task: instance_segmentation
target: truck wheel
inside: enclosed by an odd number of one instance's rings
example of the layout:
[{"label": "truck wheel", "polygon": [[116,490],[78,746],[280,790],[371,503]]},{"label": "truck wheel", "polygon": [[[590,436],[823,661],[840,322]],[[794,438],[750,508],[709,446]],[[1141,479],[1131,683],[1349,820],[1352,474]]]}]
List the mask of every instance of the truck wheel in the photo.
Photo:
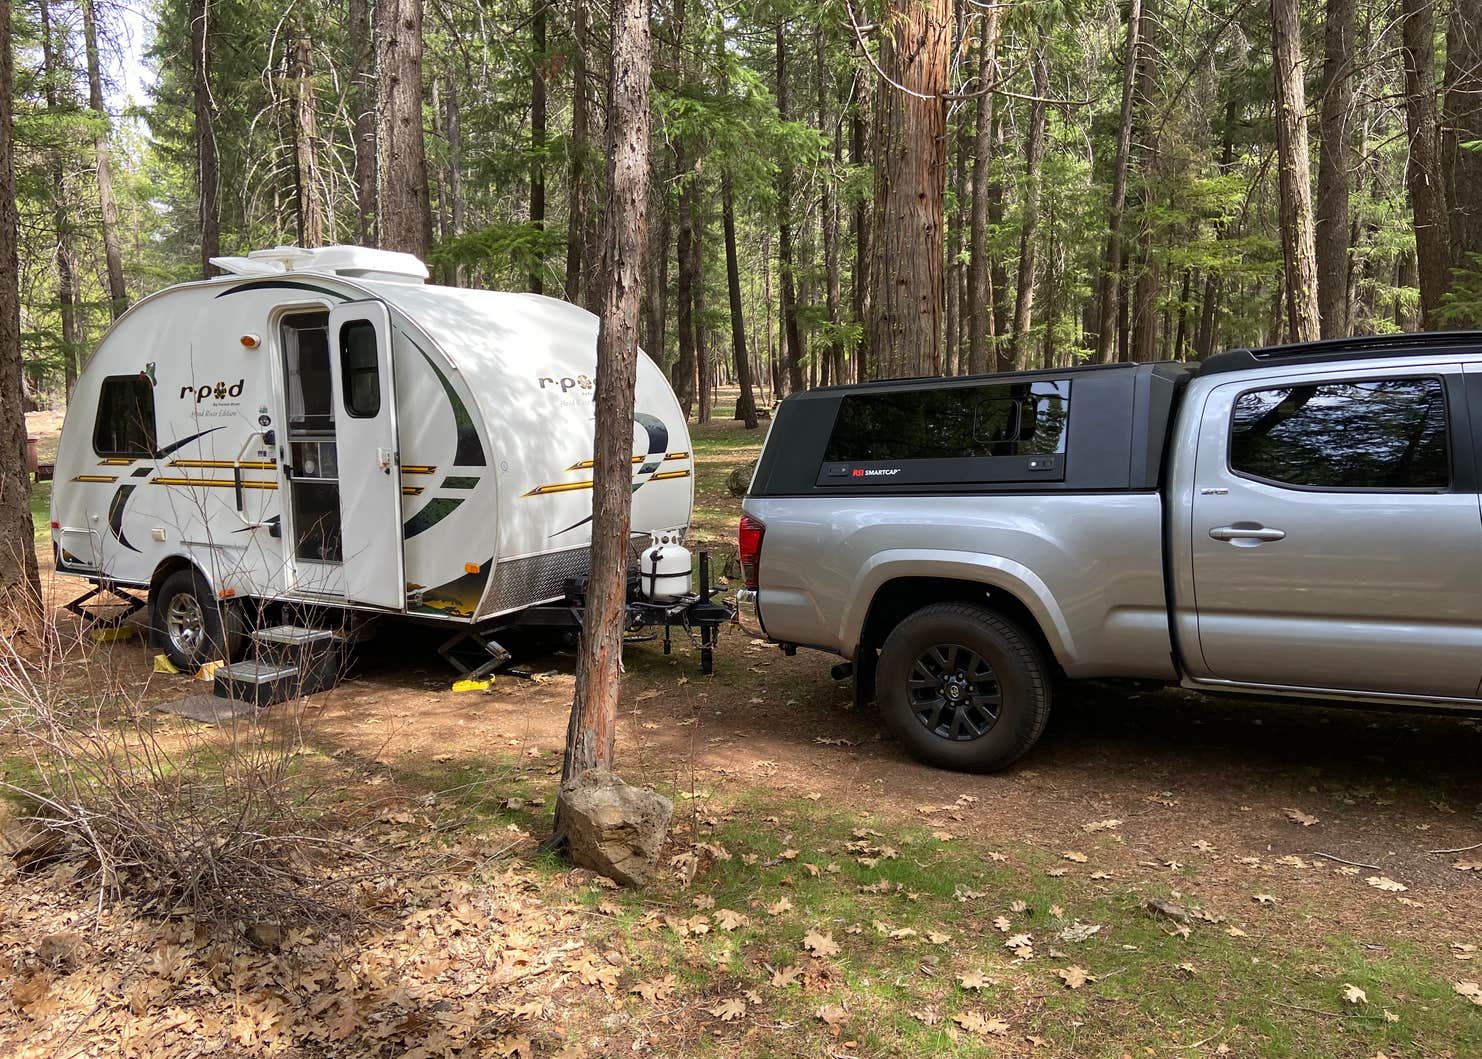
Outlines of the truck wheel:
[{"label": "truck wheel", "polygon": [[232,661],[239,655],[244,638],[244,623],[239,606],[230,602],[218,600],[201,577],[192,569],[178,571],[166,578],[155,595],[151,609],[151,622],[156,641],[173,664],[183,672],[193,672],[206,662],[217,660]]},{"label": "truck wheel", "polygon": [[1050,683],[1044,658],[1037,645],[1014,624],[994,612],[971,604],[947,603],[924,607],[903,620],[889,635],[880,654],[877,680],[881,715],[890,729],[916,759],[935,766],[962,771],[988,772],[1005,768],[1026,753],[1038,739],[1047,722],[1051,701]]}]

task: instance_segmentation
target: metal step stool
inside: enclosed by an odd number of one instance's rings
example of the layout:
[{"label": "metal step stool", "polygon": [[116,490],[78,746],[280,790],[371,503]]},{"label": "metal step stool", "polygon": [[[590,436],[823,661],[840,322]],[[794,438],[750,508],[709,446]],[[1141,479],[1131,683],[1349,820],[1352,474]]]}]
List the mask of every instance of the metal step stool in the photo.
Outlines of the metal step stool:
[{"label": "metal step stool", "polygon": [[222,667],[215,672],[214,695],[263,707],[300,696],[327,691],[339,681],[343,659],[343,640],[334,630],[282,625],[253,631],[254,658]]}]

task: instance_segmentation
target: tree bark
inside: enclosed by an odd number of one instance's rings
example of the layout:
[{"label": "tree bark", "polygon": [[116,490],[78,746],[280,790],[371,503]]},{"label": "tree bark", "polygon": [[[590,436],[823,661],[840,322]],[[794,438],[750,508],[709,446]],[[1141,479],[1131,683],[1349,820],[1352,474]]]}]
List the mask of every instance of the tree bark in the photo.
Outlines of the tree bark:
[{"label": "tree bark", "polygon": [[218,160],[212,116],[211,92],[209,83],[212,53],[212,36],[209,22],[211,0],[190,0],[189,9],[192,57],[193,130],[197,173],[198,215],[201,237],[201,272],[204,278],[214,275],[216,270],[209,260],[220,255],[220,216]]},{"label": "tree bark", "polygon": [[[1195,343],[1195,354],[1201,358],[1209,355],[1213,350],[1218,328],[1218,308],[1221,290],[1221,277],[1216,269],[1210,268],[1206,275],[1199,327]],[[1229,171],[1233,163],[1234,129],[1238,114],[1238,104],[1236,94],[1232,91],[1227,99],[1224,117],[1219,172],[1223,174]],[[1226,223],[1222,220],[1216,223],[1216,239],[1223,239],[1227,229]]]},{"label": "tree bark", "polygon": [[[806,388],[802,370],[802,345],[797,313],[798,309],[794,271],[795,265],[791,223],[793,204],[793,171],[791,161],[785,157],[780,160],[777,179],[778,197],[778,251],[780,299],[780,324],[785,346],[784,359],[787,393],[800,393]],[[779,123],[788,122],[788,82],[785,20],[779,17],[775,27],[776,94]]]},{"label": "tree bark", "polygon": [[1023,209],[1013,331],[1010,337],[1010,352],[1016,369],[1024,369],[1028,348],[1028,333],[1032,327],[1034,294],[1037,275],[1037,236],[1042,165],[1045,146],[1049,79],[1048,42],[1041,40],[1035,47],[1033,82],[1034,98],[1030,104],[1029,126],[1026,138]]},{"label": "tree bark", "polygon": [[1349,179],[1355,25],[1355,0],[1326,0],[1325,48],[1320,111],[1320,141],[1315,228],[1319,310],[1322,337],[1346,336],[1350,328],[1349,284],[1350,254]]},{"label": "tree bark", "polygon": [[[1448,132],[1445,145],[1446,200],[1450,224],[1450,245],[1453,268],[1475,272],[1482,268],[1482,150],[1477,145],[1482,142],[1482,0],[1452,0],[1447,36],[1446,116],[1444,125]],[[1448,326],[1482,328],[1482,309],[1473,307],[1470,317],[1447,319]]]},{"label": "tree bark", "polygon": [[817,76],[817,112],[818,128],[826,133],[832,124],[833,169],[822,180],[820,225],[823,248],[825,280],[825,310],[830,331],[826,365],[829,369],[829,381],[835,384],[843,383],[844,359],[843,343],[840,336],[841,318],[841,287],[838,239],[839,235],[839,218],[835,190],[837,175],[842,169],[841,121],[831,121],[828,109],[828,70],[824,36],[820,28],[815,37]]},{"label": "tree bark", "polygon": [[89,106],[94,115],[94,156],[100,211],[101,230],[108,281],[110,317],[116,320],[128,306],[129,301],[118,237],[117,207],[113,188],[108,116],[103,97],[97,38],[95,0],[80,0],[89,89]]},{"label": "tree bark", "polygon": [[746,339],[735,226],[733,190],[729,171],[724,171],[721,180],[722,210],[731,329],[733,365],[739,390],[735,418],[742,421],[747,429],[757,429],[758,423]]},{"label": "tree bark", "polygon": [[[461,126],[457,85],[457,78],[448,77],[443,100],[445,110],[444,133],[446,140],[448,175],[447,197],[449,201],[451,235],[456,236],[466,231],[466,202],[463,187]],[[460,285],[463,281],[463,266],[457,264],[452,268],[450,279],[453,284]]]},{"label": "tree bark", "polygon": [[[534,0],[531,24],[532,61],[531,152],[529,215],[532,227],[539,237],[544,232],[546,215],[545,157],[547,125],[547,94],[545,78],[547,38],[547,0]],[[537,294],[544,294],[544,276],[543,263],[538,258],[532,265],[529,277],[529,290]]]},{"label": "tree bark", "polygon": [[676,148],[676,169],[683,181],[679,189],[678,216],[676,297],[678,302],[676,316],[678,356],[671,370],[671,383],[684,415],[687,419],[693,414],[696,395],[696,341],[694,253],[695,236],[694,225],[695,193],[699,183],[698,161],[691,154],[692,146],[687,137],[681,137]]},{"label": "tree bark", "polygon": [[[52,200],[55,243],[53,256],[57,275],[57,292],[61,329],[65,393],[70,401],[76,381],[83,344],[80,283],[77,276],[75,246],[68,195],[68,181],[65,163],[66,145],[59,139],[52,148]],[[39,0],[37,8],[40,23],[44,92],[48,113],[59,122],[63,120],[59,84],[71,84],[72,72],[59,69],[49,0]]]},{"label": "tree bark", "polygon": [[889,0],[882,28],[879,62],[887,80],[876,87],[874,261],[870,313],[870,344],[878,378],[935,374],[942,372],[944,275],[945,107],[950,55],[952,15],[950,0]]},{"label": "tree bark", "polygon": [[[610,201],[605,223],[602,268],[603,288],[597,349],[596,420],[591,561],[583,628],[579,642],[574,695],[562,773],[563,782],[591,768],[611,765],[620,683],[628,544],[631,519],[634,390],[636,385],[638,320],[648,202],[650,45],[649,0],[614,0],[607,146]],[[565,828],[559,814],[555,824],[556,841],[564,840]]]},{"label": "tree bark", "polygon": [[1315,238],[1311,193],[1311,181],[1304,81],[1303,77],[1298,0],[1271,0],[1276,135],[1279,170],[1280,221],[1284,256],[1285,298],[1288,328],[1293,342],[1313,341],[1320,336]]},{"label": "tree bark", "polygon": [[571,144],[568,156],[568,223],[565,274],[565,299],[574,304],[583,304],[584,270],[586,266],[586,169],[589,150],[590,123],[587,80],[587,43],[589,35],[589,17],[587,0],[572,0],[570,14],[573,26],[572,55],[572,121]]},{"label": "tree bark", "polygon": [[1402,51],[1405,75],[1406,114],[1410,148],[1406,179],[1413,210],[1422,328],[1428,330],[1439,327],[1439,309],[1452,281],[1448,213],[1440,158],[1435,75],[1435,21],[1433,0],[1402,0],[1401,11],[1403,20]]},{"label": "tree bark", "polygon": [[1001,23],[998,7],[989,7],[981,16],[978,75],[976,83],[974,155],[969,245],[968,306],[969,323],[968,374],[979,374],[993,370],[997,336],[993,311],[994,297],[992,270],[987,244],[990,185],[989,175],[995,148],[993,133],[995,96],[987,90],[996,78],[998,36]]},{"label": "tree bark", "polygon": [[377,154],[376,139],[376,94],[373,70],[374,60],[370,0],[348,0],[347,29],[351,60],[350,102],[352,109],[352,137],[354,149],[354,181],[356,197],[356,230],[362,245],[376,245]]},{"label": "tree bark", "polygon": [[431,216],[422,113],[422,0],[377,0],[375,7],[375,43],[377,55],[377,222],[380,246],[426,259],[431,246]]},{"label": "tree bark", "polygon": [[325,244],[325,227],[317,152],[317,113],[312,80],[313,72],[312,44],[307,34],[299,29],[293,44],[291,77],[294,94],[295,127],[294,132],[296,205],[299,244],[305,247],[316,247]]},{"label": "tree bark", "polygon": [[18,247],[19,240],[12,126],[14,95],[11,0],[0,0],[0,603],[8,632],[18,623],[35,617],[40,612],[40,584],[34,546],[34,530],[30,510],[30,479],[25,455],[26,431],[23,400]]},{"label": "tree bark", "polygon": [[1130,0],[1126,37],[1119,130],[1114,165],[1108,221],[1108,234],[1099,287],[1096,358],[1098,362],[1107,363],[1116,359],[1118,328],[1117,321],[1123,269],[1123,234],[1138,72],[1142,47],[1143,15],[1142,0]]},{"label": "tree bark", "polygon": [[[867,324],[869,303],[871,243],[870,206],[861,195],[856,202],[852,214],[851,225],[855,251],[851,281],[851,311],[859,332],[855,350],[854,381],[863,381],[870,377],[869,341]],[[867,162],[869,133],[867,116],[871,109],[870,90],[873,82],[865,72],[857,71],[855,79],[855,102],[851,116],[850,157],[852,166],[863,167]]]},{"label": "tree bark", "polygon": [[1153,246],[1158,233],[1155,223],[1154,197],[1160,186],[1156,172],[1159,156],[1159,142],[1150,120],[1157,110],[1156,96],[1158,91],[1157,45],[1154,38],[1158,17],[1155,0],[1143,0],[1136,96],[1134,107],[1134,135],[1138,143],[1138,167],[1141,179],[1141,217],[1138,231],[1136,280],[1124,332],[1119,330],[1118,347],[1130,361],[1147,362],[1159,359],[1157,307],[1159,278],[1153,266]]}]

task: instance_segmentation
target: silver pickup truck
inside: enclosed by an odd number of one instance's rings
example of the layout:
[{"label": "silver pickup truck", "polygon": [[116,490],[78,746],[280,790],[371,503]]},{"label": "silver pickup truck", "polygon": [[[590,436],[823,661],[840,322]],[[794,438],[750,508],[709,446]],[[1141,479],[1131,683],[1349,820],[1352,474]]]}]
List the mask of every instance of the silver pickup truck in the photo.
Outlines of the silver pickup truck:
[{"label": "silver pickup truck", "polygon": [[854,675],[858,698],[877,698],[886,724],[913,754],[930,764],[979,772],[1002,768],[1026,753],[1045,728],[1053,689],[1064,681],[1122,679],[1221,692],[1482,709],[1482,333],[1383,336],[1219,353],[1202,362],[1111,365],[962,378],[912,379],[815,390],[790,397],[778,410],[743,508],[738,544],[749,597],[766,635],[789,651],[806,646],[844,657],[834,675]]}]

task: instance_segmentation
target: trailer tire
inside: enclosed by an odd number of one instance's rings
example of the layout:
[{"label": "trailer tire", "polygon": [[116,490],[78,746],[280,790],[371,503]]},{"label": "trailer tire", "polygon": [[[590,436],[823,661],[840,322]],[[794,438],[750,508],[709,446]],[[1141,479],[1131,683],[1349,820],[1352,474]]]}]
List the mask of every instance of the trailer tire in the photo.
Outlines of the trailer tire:
[{"label": "trailer tire", "polygon": [[166,577],[154,594],[150,609],[151,627],[156,643],[178,670],[192,673],[205,663],[216,660],[233,661],[240,656],[245,637],[245,622],[240,606],[232,601],[219,600],[204,579],[193,569],[182,569]]},{"label": "trailer tire", "polygon": [[885,640],[878,665],[878,697],[883,720],[912,756],[930,765],[959,771],[988,772],[1003,769],[1024,755],[1037,742],[1047,722],[1051,704],[1049,669],[1039,645],[1013,622],[983,607],[959,603],[941,603],[922,608],[901,621]]}]

